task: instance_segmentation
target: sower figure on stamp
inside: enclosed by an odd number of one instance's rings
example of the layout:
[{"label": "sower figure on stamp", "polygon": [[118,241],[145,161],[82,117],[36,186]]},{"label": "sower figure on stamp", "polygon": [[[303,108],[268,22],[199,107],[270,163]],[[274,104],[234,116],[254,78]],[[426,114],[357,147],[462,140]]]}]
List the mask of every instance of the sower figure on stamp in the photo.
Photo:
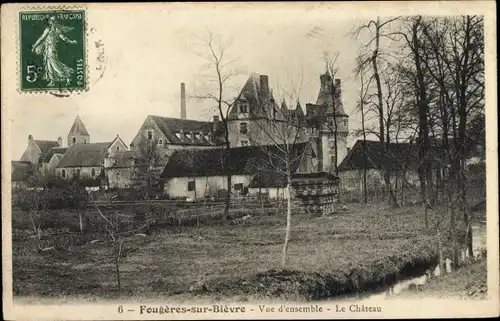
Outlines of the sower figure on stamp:
[{"label": "sower figure on stamp", "polygon": [[71,40],[63,34],[70,31],[74,28],[59,25],[53,16],[48,19],[48,26],[43,33],[35,43],[32,48],[32,51],[39,55],[42,55],[43,59],[43,70],[42,79],[48,82],[47,86],[54,86],[56,82],[66,82],[68,85],[71,81],[71,77],[74,71],[69,67],[62,63],[58,58],[57,46],[60,40],[61,40],[69,44],[76,44],[77,40]]}]

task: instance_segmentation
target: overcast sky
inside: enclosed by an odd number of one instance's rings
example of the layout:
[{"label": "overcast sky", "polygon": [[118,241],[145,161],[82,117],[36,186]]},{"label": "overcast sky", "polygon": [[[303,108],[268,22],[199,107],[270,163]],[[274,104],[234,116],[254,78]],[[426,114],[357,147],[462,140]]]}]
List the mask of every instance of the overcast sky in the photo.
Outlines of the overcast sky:
[{"label": "overcast sky", "polygon": [[[342,79],[343,101],[345,110],[350,116],[349,126],[352,130],[359,127],[359,114],[354,114],[358,85],[353,73],[354,63],[360,44],[348,33],[366,19],[376,17],[368,7],[363,11],[345,11],[312,5],[307,11],[297,6],[260,6],[243,10],[227,6],[223,9],[210,6],[184,8],[180,6],[135,6],[132,10],[132,5],[100,7],[95,5],[87,10],[89,34],[88,41],[88,59],[91,83],[89,91],[60,99],[50,95],[16,95],[16,99],[9,102],[17,108],[11,110],[9,117],[12,137],[11,145],[12,159],[19,159],[26,147],[29,133],[36,139],[55,140],[61,135],[66,145],[66,137],[76,115],[80,115],[90,134],[92,142],[111,141],[118,133],[128,145],[148,114],[180,118],[180,83],[185,82],[188,96],[199,92],[197,81],[203,73],[204,60],[195,54],[197,40],[193,35],[203,35],[207,27],[226,39],[232,39],[232,46],[227,49],[228,56],[240,59],[233,65],[245,72],[233,80],[232,85],[241,87],[251,72],[268,75],[277,99],[281,99],[278,82],[283,88],[289,79],[300,80],[300,70],[303,69],[303,82],[299,97],[302,105],[315,102],[319,88],[319,77],[325,70],[324,51],[339,52],[337,77]],[[187,117],[191,119],[207,120],[214,114],[206,104],[190,98],[187,103]],[[106,60],[104,74],[97,80],[101,73],[95,70],[97,53],[93,43],[98,40],[102,40]]]}]

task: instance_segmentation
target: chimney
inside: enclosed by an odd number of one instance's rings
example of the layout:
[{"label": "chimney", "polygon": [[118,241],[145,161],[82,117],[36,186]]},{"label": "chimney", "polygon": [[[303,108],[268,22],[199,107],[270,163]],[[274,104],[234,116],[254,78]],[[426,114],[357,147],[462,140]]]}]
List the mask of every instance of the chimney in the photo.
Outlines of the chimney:
[{"label": "chimney", "polygon": [[268,76],[266,75],[260,75],[260,89],[262,97],[265,99],[269,97],[269,89]]},{"label": "chimney", "polygon": [[337,78],[336,80],[335,78],[335,91],[337,96],[340,96],[341,92],[341,79]]},{"label": "chimney", "polygon": [[215,115],[213,117],[213,131],[216,132],[217,130],[219,120],[219,116]]},{"label": "chimney", "polygon": [[29,143],[33,140],[33,136],[30,134],[29,133],[28,139],[28,143]]},{"label": "chimney", "polygon": [[62,147],[62,138],[60,135],[57,139],[57,140],[59,147]]},{"label": "chimney", "polygon": [[186,105],[185,88],[185,83],[181,83],[181,119],[186,119]]}]

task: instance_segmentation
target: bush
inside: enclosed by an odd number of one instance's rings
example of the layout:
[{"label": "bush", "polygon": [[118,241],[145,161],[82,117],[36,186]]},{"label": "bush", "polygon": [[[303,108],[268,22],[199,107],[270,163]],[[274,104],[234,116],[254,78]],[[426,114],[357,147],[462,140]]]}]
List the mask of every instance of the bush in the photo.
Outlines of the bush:
[{"label": "bush", "polygon": [[83,189],[73,188],[65,187],[67,188],[53,187],[54,188],[40,190],[34,189],[30,190],[24,189],[18,189],[13,191],[12,202],[13,207],[16,207],[26,211],[33,210],[55,209],[76,208],[85,207],[89,199],[87,192]]}]

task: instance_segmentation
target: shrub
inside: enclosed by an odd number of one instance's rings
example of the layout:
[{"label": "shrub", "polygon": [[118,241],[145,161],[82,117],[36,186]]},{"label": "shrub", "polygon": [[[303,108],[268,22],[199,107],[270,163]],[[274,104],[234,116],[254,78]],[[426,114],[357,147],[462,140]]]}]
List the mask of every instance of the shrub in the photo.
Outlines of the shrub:
[{"label": "shrub", "polygon": [[56,209],[85,207],[89,199],[87,192],[83,189],[73,188],[66,187],[66,188],[54,187],[50,189],[45,188],[41,190],[33,189],[29,190],[25,189],[18,189],[13,191],[12,202],[13,207],[16,207],[26,211],[33,210]]}]

